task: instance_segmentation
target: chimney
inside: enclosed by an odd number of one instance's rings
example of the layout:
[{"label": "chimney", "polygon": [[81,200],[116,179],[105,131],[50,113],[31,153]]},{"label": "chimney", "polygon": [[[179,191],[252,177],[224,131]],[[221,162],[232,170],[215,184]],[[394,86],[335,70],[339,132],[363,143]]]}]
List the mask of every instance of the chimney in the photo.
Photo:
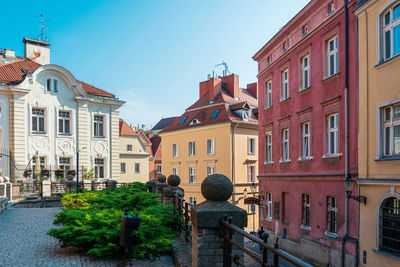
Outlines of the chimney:
[{"label": "chimney", "polygon": [[258,85],[256,81],[255,83],[247,84],[247,88],[257,99],[258,97]]},{"label": "chimney", "polygon": [[232,75],[222,77],[222,82],[224,85],[224,86],[234,98],[238,98],[239,96],[239,89],[240,91],[239,84],[239,76],[235,74],[230,74]]},{"label": "chimney", "polygon": [[24,46],[24,56],[25,58],[30,59],[38,63],[43,65],[50,64],[50,43],[25,37],[23,40]]},{"label": "chimney", "polygon": [[221,88],[221,79],[219,78],[210,78],[210,79],[206,81],[200,82],[199,86],[200,88],[200,97],[204,96],[208,91],[209,93],[209,101],[213,101],[218,92]]}]

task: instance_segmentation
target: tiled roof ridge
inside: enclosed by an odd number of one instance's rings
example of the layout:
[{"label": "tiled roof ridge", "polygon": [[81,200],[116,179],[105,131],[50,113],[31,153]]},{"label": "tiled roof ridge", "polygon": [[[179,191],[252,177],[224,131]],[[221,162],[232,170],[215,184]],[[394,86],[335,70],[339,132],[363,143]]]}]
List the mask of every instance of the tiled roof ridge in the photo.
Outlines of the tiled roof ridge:
[{"label": "tiled roof ridge", "polygon": [[124,120],[120,118],[119,121],[119,136],[139,136],[138,133],[137,133],[130,127],[129,126]]}]

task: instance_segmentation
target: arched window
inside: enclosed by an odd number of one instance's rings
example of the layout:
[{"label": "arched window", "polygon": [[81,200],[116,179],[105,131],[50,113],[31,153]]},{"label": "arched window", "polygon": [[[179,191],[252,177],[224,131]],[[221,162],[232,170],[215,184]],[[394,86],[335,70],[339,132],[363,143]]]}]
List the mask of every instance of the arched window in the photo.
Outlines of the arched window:
[{"label": "arched window", "polygon": [[384,60],[390,59],[390,58],[400,54],[400,4],[397,4],[388,9],[382,16],[381,21],[382,25],[381,32],[381,40],[382,48],[381,50],[382,54],[381,58]]},{"label": "arched window", "polygon": [[395,254],[400,255],[400,199],[393,197],[389,197],[383,201],[380,207],[379,237],[379,249],[385,251]]}]

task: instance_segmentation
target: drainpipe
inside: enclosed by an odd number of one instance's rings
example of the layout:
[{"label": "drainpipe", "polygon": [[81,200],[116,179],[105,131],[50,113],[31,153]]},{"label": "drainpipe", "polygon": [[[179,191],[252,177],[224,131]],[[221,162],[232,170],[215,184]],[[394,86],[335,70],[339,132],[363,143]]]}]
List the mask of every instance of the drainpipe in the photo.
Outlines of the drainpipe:
[{"label": "drainpipe", "polygon": [[237,122],[237,123],[233,128],[231,142],[232,142],[231,147],[232,145],[232,179],[233,189],[232,200],[233,204],[235,204],[236,192],[235,174],[235,140],[234,142],[235,134],[235,130],[239,124],[239,122]]},{"label": "drainpipe", "polygon": [[[348,6],[348,0],[344,0],[344,33],[345,63],[344,67],[345,77],[344,88],[345,110],[345,170],[345,181],[350,179],[349,168],[349,99],[348,101],[349,95],[349,29]],[[345,192],[345,228],[344,235],[342,239],[341,250],[341,266],[344,267],[345,265],[345,243],[348,237],[349,212],[349,200]]]}]

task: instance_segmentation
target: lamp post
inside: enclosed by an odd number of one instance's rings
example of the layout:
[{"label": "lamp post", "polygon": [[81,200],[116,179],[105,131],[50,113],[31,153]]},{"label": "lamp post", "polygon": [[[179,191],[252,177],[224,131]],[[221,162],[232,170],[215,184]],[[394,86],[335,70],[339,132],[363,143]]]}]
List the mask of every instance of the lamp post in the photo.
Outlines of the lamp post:
[{"label": "lamp post", "polygon": [[355,184],[354,180],[350,179],[345,179],[344,182],[344,187],[346,195],[346,196],[348,199],[352,199],[357,201],[360,203],[364,203],[362,204],[366,205],[367,197],[360,195],[352,195],[352,194]]}]

